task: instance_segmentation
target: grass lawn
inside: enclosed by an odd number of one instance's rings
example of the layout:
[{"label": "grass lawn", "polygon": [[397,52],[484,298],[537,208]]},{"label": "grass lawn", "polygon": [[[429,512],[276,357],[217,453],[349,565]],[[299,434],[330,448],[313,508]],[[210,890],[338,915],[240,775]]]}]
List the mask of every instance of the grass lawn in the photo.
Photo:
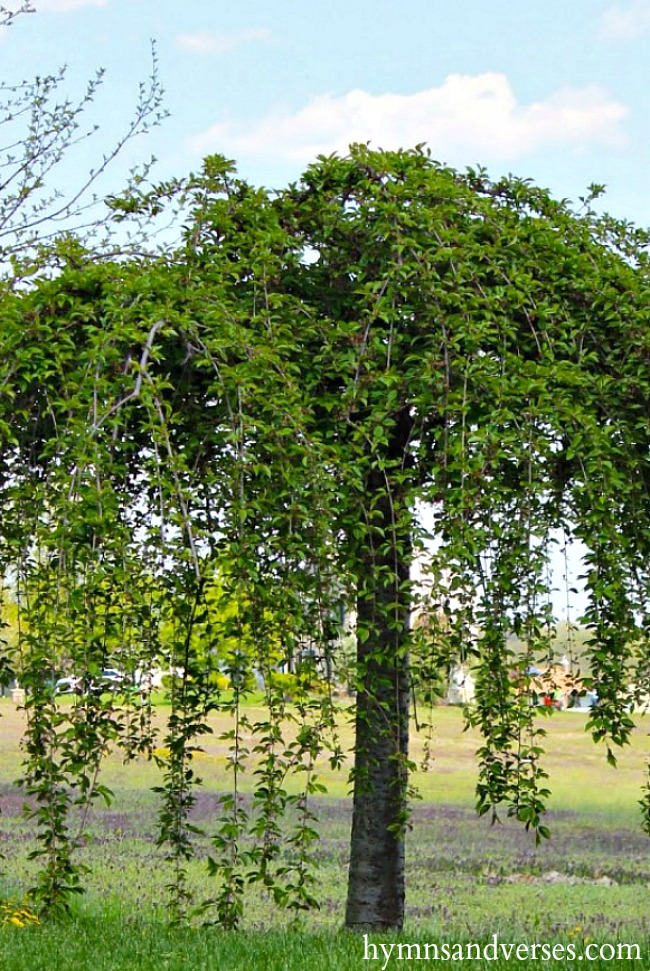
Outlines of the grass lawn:
[{"label": "grass lawn", "polygon": [[[612,769],[585,733],[585,715],[560,711],[545,720],[552,797],[549,823],[553,838],[538,848],[525,830],[508,820],[494,826],[473,812],[477,734],[463,731],[460,711],[444,707],[436,710],[432,769],[415,777],[423,798],[416,804],[413,829],[408,838],[407,926],[399,938],[371,938],[376,943],[489,942],[495,932],[503,942],[535,941],[584,947],[583,942],[639,942],[644,961],[605,960],[601,967],[650,967],[650,843],[641,830],[637,803],[649,752],[650,719],[642,720],[630,746],[621,752],[618,769]],[[230,935],[213,928],[169,928],[165,922],[165,885],[171,877],[162,851],[155,846],[157,798],[149,789],[160,781],[155,766],[144,759],[125,766],[115,754],[107,759],[103,780],[116,792],[112,807],[92,809],[89,838],[80,855],[90,868],[87,894],[78,902],[74,921],[61,925],[28,928],[0,927],[0,965],[13,971],[62,968],[116,971],[123,969],[310,968],[405,967],[407,954],[378,952],[377,960],[365,960],[363,939],[341,933],[351,811],[345,774],[335,775],[325,763],[321,771],[330,793],[316,802],[322,835],[318,846],[320,911],[305,916],[294,926],[260,894],[250,894],[244,933]],[[22,813],[23,795],[11,784],[19,772],[22,717],[9,702],[1,702],[0,829],[5,856],[3,893],[21,898],[35,867],[27,858],[31,835]],[[216,738],[226,721],[213,715],[214,736],[208,736],[195,768],[203,780],[193,819],[209,835],[218,817],[220,795],[229,788],[225,745]],[[198,899],[214,895],[214,882],[206,875],[204,860],[209,848],[208,837],[197,837],[197,860],[190,864],[190,879]],[[417,761],[424,751],[424,738],[415,734],[411,753]],[[342,741],[347,748],[352,743],[351,727],[342,719]],[[484,967],[505,968],[522,962],[486,961]],[[576,967],[575,963],[541,961],[539,967]]]}]

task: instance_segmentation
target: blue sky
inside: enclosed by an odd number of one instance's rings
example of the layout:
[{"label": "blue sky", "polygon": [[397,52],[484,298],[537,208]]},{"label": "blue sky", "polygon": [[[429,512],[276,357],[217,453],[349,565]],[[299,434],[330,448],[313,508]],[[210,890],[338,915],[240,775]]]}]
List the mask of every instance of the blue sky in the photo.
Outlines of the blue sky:
[{"label": "blue sky", "polygon": [[77,93],[96,67],[106,67],[106,82],[90,119],[102,123],[102,135],[78,149],[75,165],[91,165],[127,120],[139,83],[149,72],[149,43],[155,39],[170,117],[161,129],[132,145],[111,179],[116,189],[127,165],[153,152],[159,160],[159,176],[181,175],[198,166],[204,153],[221,152],[237,160],[241,175],[272,187],[291,181],[318,152],[345,151],[348,142],[371,140],[376,147],[407,147],[426,140],[435,158],[458,167],[483,163],[493,175],[511,171],[551,188],[556,195],[578,199],[590,182],[607,183],[606,207],[616,215],[650,226],[650,92],[648,64],[650,51],[650,0],[394,0],[301,0],[33,0],[38,12],[21,18],[0,36],[0,78],[6,83],[68,66],[68,92]]},{"label": "blue sky", "polygon": [[[350,141],[371,141],[375,147],[396,148],[427,141],[435,158],[455,166],[486,165],[493,177],[510,171],[549,187],[556,195],[577,200],[591,181],[608,185],[604,206],[615,215],[650,227],[650,0],[337,0],[51,0],[33,0],[37,13],[19,18],[11,29],[0,31],[0,81],[7,83],[49,73],[67,64],[66,93],[77,96],[98,66],[107,69],[103,89],[87,119],[102,124],[97,137],[80,145],[61,176],[75,183],[127,125],[140,81],[150,72],[150,40],[155,40],[170,118],[151,135],[133,142],[102,188],[118,191],[130,166],[153,153],[158,157],[158,177],[181,176],[198,167],[204,154],[218,151],[236,160],[242,176],[274,188],[293,180],[319,152],[345,151]],[[564,594],[558,593],[558,613],[563,613]],[[574,552],[571,568],[580,569]]]}]

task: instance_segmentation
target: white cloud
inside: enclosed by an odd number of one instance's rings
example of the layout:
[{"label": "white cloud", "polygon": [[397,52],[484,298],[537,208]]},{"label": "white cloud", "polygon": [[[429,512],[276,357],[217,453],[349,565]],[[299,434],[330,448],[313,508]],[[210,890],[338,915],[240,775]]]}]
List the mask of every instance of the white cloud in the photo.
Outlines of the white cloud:
[{"label": "white cloud", "polygon": [[579,148],[588,143],[611,144],[621,140],[620,123],[627,113],[626,107],[595,86],[559,89],[545,100],[525,105],[519,104],[505,74],[487,73],[475,76],[451,74],[442,85],[407,95],[385,94],[376,96],[359,89],[338,97],[328,94],[316,97],[296,112],[274,111],[250,125],[227,120],[192,138],[191,147],[198,152],[222,151],[237,158],[264,156],[268,159],[304,162],[320,153],[345,152],[351,142],[371,141],[376,148],[410,147],[425,141],[436,156],[446,161],[486,159],[495,160],[515,159],[549,144],[561,144]]},{"label": "white cloud", "polygon": [[249,28],[238,31],[227,33],[215,33],[207,31],[203,31],[192,34],[179,35],[176,39],[177,45],[186,50],[201,54],[222,54],[232,50],[244,44],[255,42],[266,42],[270,39],[271,33],[267,28]]},{"label": "white cloud", "polygon": [[613,5],[605,10],[600,22],[599,37],[606,40],[619,40],[626,41],[633,40],[650,30],[650,0],[633,0],[633,2],[622,5],[618,4]]},{"label": "white cloud", "polygon": [[37,12],[66,12],[86,7],[95,7],[106,6],[110,0],[32,0]]}]

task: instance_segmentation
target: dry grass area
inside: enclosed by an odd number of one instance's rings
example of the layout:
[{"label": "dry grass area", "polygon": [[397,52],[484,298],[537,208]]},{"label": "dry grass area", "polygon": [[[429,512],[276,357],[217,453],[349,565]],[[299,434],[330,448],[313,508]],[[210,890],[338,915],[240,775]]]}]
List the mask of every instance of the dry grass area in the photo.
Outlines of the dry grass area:
[{"label": "dry grass area", "polygon": [[[586,729],[587,714],[570,711],[553,711],[550,715],[540,716],[540,725],[547,731],[545,765],[549,772],[553,807],[557,809],[587,809],[594,812],[634,814],[641,789],[648,775],[647,764],[650,755],[650,716],[640,716],[630,745],[617,751],[618,768],[606,764],[604,745],[595,745]],[[475,753],[480,743],[479,733],[472,729],[465,731],[461,712],[458,708],[440,707],[434,710],[432,731],[417,731],[412,725],[411,756],[418,766],[422,766],[428,745],[433,756],[429,772],[417,771],[414,779],[425,801],[469,805],[473,803],[476,778]],[[233,726],[228,715],[214,712],[207,720],[213,732],[202,739],[203,752],[197,754],[197,768],[207,790],[216,791],[228,786],[228,742],[219,737]],[[6,785],[20,774],[20,741],[24,728],[24,713],[4,698],[0,704],[0,781]],[[104,779],[109,786],[120,788],[147,788],[158,783],[160,774],[154,764],[143,758],[125,765],[117,751],[106,760]],[[341,797],[348,793],[347,771],[331,771],[325,756],[319,761],[319,773],[332,796]],[[347,767],[352,764],[353,729],[349,712],[342,709],[338,728],[340,744],[347,753]],[[251,707],[245,710],[251,723],[265,719],[264,709]],[[167,709],[162,706],[154,710],[154,720],[162,734]],[[245,745],[255,742],[252,732],[244,731],[242,740]],[[289,740],[297,730],[289,724],[286,733]]]}]

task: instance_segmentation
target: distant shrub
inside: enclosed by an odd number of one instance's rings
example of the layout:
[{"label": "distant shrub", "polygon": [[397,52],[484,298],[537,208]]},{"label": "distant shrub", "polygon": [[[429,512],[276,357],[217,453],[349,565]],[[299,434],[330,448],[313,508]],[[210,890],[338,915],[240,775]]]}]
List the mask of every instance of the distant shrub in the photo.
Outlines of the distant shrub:
[{"label": "distant shrub", "polygon": [[212,672],[209,677],[209,683],[217,688],[221,692],[230,690],[232,686],[231,679],[226,675],[221,672]]},{"label": "distant shrub", "polygon": [[281,693],[286,700],[293,700],[303,689],[298,678],[295,674],[280,672],[270,672],[267,678],[269,686],[274,690]]}]

